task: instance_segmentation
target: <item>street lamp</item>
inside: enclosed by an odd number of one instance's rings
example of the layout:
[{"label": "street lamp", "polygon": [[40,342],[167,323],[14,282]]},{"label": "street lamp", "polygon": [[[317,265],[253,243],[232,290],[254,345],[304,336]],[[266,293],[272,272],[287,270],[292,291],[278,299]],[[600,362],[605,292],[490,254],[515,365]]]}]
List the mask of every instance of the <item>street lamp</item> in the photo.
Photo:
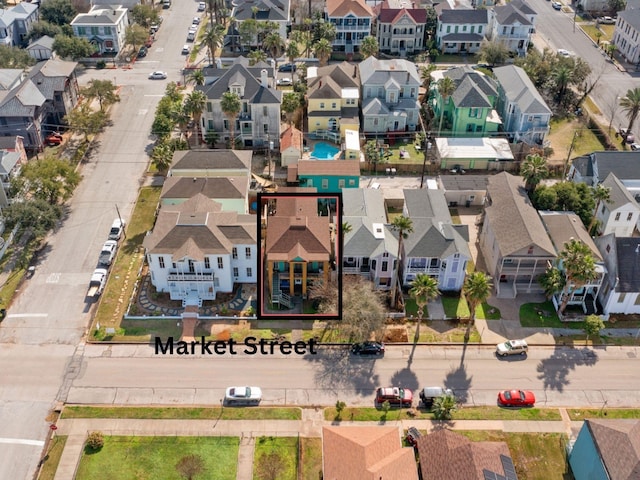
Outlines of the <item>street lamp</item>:
[{"label": "street lamp", "polygon": [[423,188],[424,180],[426,165],[428,160],[429,154],[429,152],[432,147],[432,143],[429,141],[431,138],[429,135],[425,140],[425,144],[424,157],[422,170],[420,187],[421,189]]}]

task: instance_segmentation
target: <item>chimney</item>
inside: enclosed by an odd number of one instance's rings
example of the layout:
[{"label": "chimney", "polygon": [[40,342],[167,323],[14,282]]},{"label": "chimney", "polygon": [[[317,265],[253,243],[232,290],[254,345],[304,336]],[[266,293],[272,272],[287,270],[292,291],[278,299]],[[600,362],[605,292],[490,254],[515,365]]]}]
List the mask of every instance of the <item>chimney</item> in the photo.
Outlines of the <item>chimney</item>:
[{"label": "chimney", "polygon": [[354,67],[353,78],[357,78],[357,67],[355,64]]},{"label": "chimney", "polygon": [[319,83],[319,88],[322,87],[322,80],[320,80]]},{"label": "chimney", "polygon": [[268,74],[266,69],[262,69],[261,72],[261,86],[265,88],[268,88]]}]

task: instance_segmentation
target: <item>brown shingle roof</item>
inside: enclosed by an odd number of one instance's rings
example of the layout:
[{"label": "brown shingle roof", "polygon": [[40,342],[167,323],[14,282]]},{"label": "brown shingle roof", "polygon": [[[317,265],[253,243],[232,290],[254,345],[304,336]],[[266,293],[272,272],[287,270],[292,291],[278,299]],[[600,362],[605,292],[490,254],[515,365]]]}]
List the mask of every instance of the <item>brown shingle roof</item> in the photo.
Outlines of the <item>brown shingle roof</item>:
[{"label": "brown shingle roof", "polygon": [[418,476],[413,449],[409,448],[402,448],[400,440],[400,433],[397,427],[386,426],[364,427],[336,427],[328,426],[323,428],[323,479],[328,480],[378,480],[382,478],[386,480],[417,480]]},{"label": "brown shingle roof", "polygon": [[581,220],[575,213],[571,212],[549,211],[540,211],[539,214],[558,253],[564,250],[564,244],[574,238],[584,243],[591,251],[593,256],[596,261],[603,261],[602,256]]},{"label": "brown shingle roof", "polygon": [[171,171],[178,170],[194,170],[209,169],[213,170],[220,169],[245,169],[250,170],[251,164],[252,152],[248,150],[247,151],[227,150],[189,150],[185,151],[175,151],[173,155]]},{"label": "brown shingle roof", "polygon": [[360,176],[360,164],[359,160],[302,160],[297,163],[298,173],[297,171],[298,176],[305,175],[325,175],[330,176],[341,175]]},{"label": "brown shingle roof", "polygon": [[611,480],[637,480],[640,476],[640,420],[614,419],[608,420],[590,419],[585,421],[590,431]]},{"label": "brown shingle roof", "polygon": [[327,0],[326,3],[327,12],[330,17],[344,17],[350,12],[354,14],[358,17],[369,17],[374,15],[370,7],[362,0]]},{"label": "brown shingle roof", "polygon": [[280,143],[280,151],[283,152],[287,149],[291,147],[295,148],[302,152],[303,148],[303,133],[292,125],[288,128],[281,134]]},{"label": "brown shingle roof", "polygon": [[248,181],[247,177],[232,176],[230,177],[195,177],[197,178],[171,176],[165,179],[161,195],[161,199],[179,199],[190,198],[199,193],[204,195],[209,198],[229,199],[234,198],[242,198],[246,197],[248,189]]},{"label": "brown shingle roof", "polygon": [[292,164],[287,166],[287,182],[292,183],[294,183],[298,181],[298,165],[296,164]]},{"label": "brown shingle roof", "polygon": [[426,13],[426,9],[397,9],[385,8],[384,6],[380,9],[379,20],[382,23],[394,23],[398,21],[406,13],[410,17],[418,24],[422,24],[426,23],[427,16]]}]

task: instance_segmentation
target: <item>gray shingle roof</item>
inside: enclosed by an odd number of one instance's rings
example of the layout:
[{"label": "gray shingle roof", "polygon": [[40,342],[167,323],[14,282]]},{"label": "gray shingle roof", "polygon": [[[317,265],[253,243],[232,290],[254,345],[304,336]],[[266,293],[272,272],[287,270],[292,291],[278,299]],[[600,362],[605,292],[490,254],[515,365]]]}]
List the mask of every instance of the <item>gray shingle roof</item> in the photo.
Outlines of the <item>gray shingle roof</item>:
[{"label": "gray shingle roof", "polygon": [[457,87],[452,96],[452,99],[456,108],[492,108],[492,102],[476,84],[467,75]]},{"label": "gray shingle roof", "polygon": [[242,98],[250,101],[250,103],[267,104],[281,104],[282,100],[282,92],[272,88],[266,88],[262,86],[260,82],[247,68],[240,64],[235,64],[210,85],[198,86],[195,88],[205,93],[209,99],[219,100],[225,92],[229,91],[229,85],[238,82],[244,82],[244,95]]},{"label": "gray shingle roof", "polygon": [[13,169],[20,159],[20,153],[16,152],[0,151],[0,174],[5,175],[9,174]]},{"label": "gray shingle roof", "polygon": [[290,4],[290,0],[239,0],[234,2],[234,7],[231,15],[237,20],[241,21],[254,18],[253,7],[258,9],[255,15],[255,19],[259,21],[286,21],[288,18]]},{"label": "gray shingle roof", "polygon": [[633,196],[628,190],[613,173],[609,173],[602,183],[602,185],[610,189],[610,202],[607,203],[607,209],[611,211],[630,203],[637,206],[637,204]]},{"label": "gray shingle roof", "polygon": [[116,25],[119,23],[123,16],[127,15],[127,9],[122,7],[121,5],[115,5],[111,6],[107,5],[94,5],[88,13],[80,13],[71,21],[71,25]]},{"label": "gray shingle roof", "polygon": [[[344,244],[343,257],[375,257],[387,251],[391,256],[390,261],[394,259],[398,248],[398,240],[391,230],[389,226],[382,223],[373,222],[370,218],[358,216],[344,216],[342,221],[348,223],[352,227],[351,231],[344,235]],[[380,229],[380,232],[374,233],[375,229]]]},{"label": "gray shingle roof", "polygon": [[442,175],[439,177],[440,181],[443,186],[445,191],[470,190],[486,190],[489,176],[487,175],[470,175]]},{"label": "gray shingle roof", "polygon": [[37,87],[32,80],[28,79],[13,89],[5,96],[0,104],[0,117],[31,117],[35,114],[36,107],[40,107],[45,104],[46,99]]},{"label": "gray shingle roof", "polygon": [[484,24],[488,23],[488,14],[487,10],[463,9],[453,9],[451,10],[443,10],[438,19],[440,24]]},{"label": "gray shingle roof", "polygon": [[512,25],[516,23],[516,22],[522,25],[533,25],[512,3],[508,3],[510,4],[499,6],[495,6],[494,9],[495,17],[499,25]]},{"label": "gray shingle roof", "polygon": [[53,101],[55,92],[64,92],[69,78],[73,74],[78,62],[71,62],[58,59],[50,59],[38,63],[33,67],[29,73],[29,77],[47,99]]},{"label": "gray shingle roof", "polygon": [[412,62],[403,59],[381,60],[374,57],[370,57],[359,64],[360,79],[363,86],[370,85],[384,85],[391,77],[400,85],[409,85],[413,84],[420,85],[421,81],[416,65]]},{"label": "gray shingle roof", "polygon": [[617,272],[618,282],[614,289],[618,292],[633,293],[640,293],[640,255],[638,251],[640,243],[640,239],[636,237],[624,237],[622,238],[616,238]]},{"label": "gray shingle roof", "polygon": [[343,217],[366,217],[377,223],[386,223],[387,221],[383,195],[382,191],[374,189],[351,188],[349,189],[343,189],[342,197],[343,199]]},{"label": "gray shingle roof", "polygon": [[537,15],[537,12],[524,0],[513,0],[510,2],[510,6],[511,5],[523,13],[527,15]]},{"label": "gray shingle roof", "polygon": [[603,259],[601,254],[585,227],[580,218],[574,212],[546,211],[540,211],[539,214],[542,221],[557,252],[559,253],[564,250],[564,244],[573,238],[581,241],[591,249],[593,257],[597,261],[602,261]]},{"label": "gray shingle roof", "polygon": [[388,115],[390,111],[384,102],[378,98],[370,98],[363,101],[362,109],[363,115]]},{"label": "gray shingle roof", "polygon": [[161,195],[161,199],[187,199],[192,197],[196,194],[201,193],[212,199],[234,199],[245,198],[248,187],[248,181],[247,177],[239,177],[235,176],[227,177],[202,177],[196,178],[171,176],[166,179],[164,183]]},{"label": "gray shingle roof", "polygon": [[174,152],[171,170],[200,170],[204,169],[217,170],[224,169],[232,169],[236,170],[241,169],[250,170],[252,154],[252,151],[220,150],[211,150],[203,151],[191,150],[189,151],[178,151]]},{"label": "gray shingle roof", "polygon": [[509,65],[493,69],[494,73],[508,100],[515,103],[519,106],[521,112],[528,114],[551,114],[551,111],[524,70],[518,66]]},{"label": "gray shingle roof", "polygon": [[38,47],[43,47],[48,49],[52,49],[54,40],[52,37],[45,35],[36,40],[33,40],[27,47],[27,49],[30,49]]},{"label": "gray shingle roof", "polygon": [[618,16],[620,17],[627,23],[640,32],[640,10],[636,9],[629,9],[618,12]]},{"label": "gray shingle roof", "polygon": [[584,420],[590,432],[600,457],[604,464],[611,480],[631,480],[640,478],[640,421],[636,419],[632,420],[622,419],[609,419],[605,420],[595,419]]}]

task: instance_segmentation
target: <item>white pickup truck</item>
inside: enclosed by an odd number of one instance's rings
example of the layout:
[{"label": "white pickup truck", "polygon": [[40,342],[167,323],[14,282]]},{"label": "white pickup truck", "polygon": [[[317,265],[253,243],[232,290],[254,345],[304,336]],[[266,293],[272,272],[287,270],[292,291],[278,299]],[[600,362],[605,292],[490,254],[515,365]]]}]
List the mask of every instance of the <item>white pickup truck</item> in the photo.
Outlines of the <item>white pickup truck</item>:
[{"label": "white pickup truck", "polygon": [[94,270],[91,278],[87,295],[89,297],[96,297],[100,295],[104,289],[106,283],[107,277],[107,270],[103,268],[98,268]]},{"label": "white pickup truck", "polygon": [[118,242],[114,240],[107,240],[102,247],[99,258],[99,264],[101,265],[110,266],[114,258],[118,247]]}]

